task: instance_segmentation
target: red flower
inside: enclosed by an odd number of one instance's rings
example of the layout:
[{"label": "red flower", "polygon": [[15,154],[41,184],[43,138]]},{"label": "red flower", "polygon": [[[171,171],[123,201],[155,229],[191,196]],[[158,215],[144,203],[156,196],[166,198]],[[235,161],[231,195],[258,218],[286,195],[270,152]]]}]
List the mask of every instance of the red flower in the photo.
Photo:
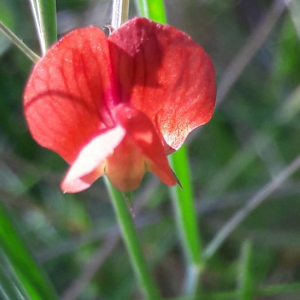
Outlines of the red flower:
[{"label": "red flower", "polygon": [[213,112],[215,100],[215,78],[214,69],[210,59],[201,47],[194,43],[190,37],[175,28],[155,23],[143,18],[136,18],[129,21],[115,31],[107,38],[101,29],[92,27],[75,30],[57,42],[35,66],[27,84],[24,96],[25,115],[32,135],[39,144],[56,152],[66,160],[71,166],[62,183],[62,189],[66,192],[78,192],[87,188],[99,177],[106,174],[114,185],[121,191],[131,191],[138,187],[146,170],[155,173],[165,184],[176,185],[176,179],[167,161],[167,155],[178,149],[193,129],[209,121]]}]

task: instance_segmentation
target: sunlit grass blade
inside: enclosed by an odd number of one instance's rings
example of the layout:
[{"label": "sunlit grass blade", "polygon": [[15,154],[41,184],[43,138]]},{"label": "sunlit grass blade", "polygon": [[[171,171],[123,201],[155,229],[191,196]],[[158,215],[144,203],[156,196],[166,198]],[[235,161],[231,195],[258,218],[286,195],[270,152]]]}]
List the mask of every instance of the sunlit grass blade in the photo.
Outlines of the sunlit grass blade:
[{"label": "sunlit grass blade", "polygon": [[164,1],[162,0],[136,0],[138,4],[139,12],[140,15],[144,17],[148,18],[160,23],[165,24],[167,23],[167,20],[165,12]]},{"label": "sunlit grass blade", "polygon": [[181,188],[177,185],[176,187],[172,187],[171,190],[175,203],[176,214],[179,221],[179,226],[182,231],[181,233],[183,236],[183,243],[187,252],[188,259],[193,265],[197,265],[201,264],[202,260],[201,253],[201,244],[198,230],[196,214],[195,213],[196,210],[194,206],[193,200],[194,200],[189,166],[188,162],[188,158],[187,149],[184,145],[181,149],[174,153],[170,158],[171,165],[175,173],[178,177],[180,181],[183,188]]},{"label": "sunlit grass blade", "polygon": [[57,39],[56,11],[56,0],[30,0],[36,28],[37,29],[38,37],[42,53],[43,56],[49,48]]},{"label": "sunlit grass blade", "polygon": [[36,62],[41,58],[36,54],[27,46],[4,24],[0,21],[0,31],[4,33],[7,38],[13,43],[30,59],[35,63]]},{"label": "sunlit grass blade", "polygon": [[182,243],[186,256],[189,270],[185,286],[185,291],[187,295],[193,295],[196,291],[200,273],[203,267],[202,254],[202,250],[199,232],[198,229],[197,220],[192,187],[186,145],[181,148],[170,157],[171,166],[181,182],[183,189],[178,186],[170,188],[176,213],[176,220],[182,239]]},{"label": "sunlit grass blade", "polygon": [[246,240],[243,244],[242,246],[238,272],[238,278],[237,278],[239,298],[241,300],[249,300],[253,299],[253,281],[251,265],[252,265],[252,256],[253,248],[252,243],[248,240]]},{"label": "sunlit grass blade", "polygon": [[21,288],[18,280],[13,272],[13,271],[6,258],[4,253],[0,250],[0,299],[7,300],[29,300],[27,296]]},{"label": "sunlit grass blade", "polygon": [[[197,292],[197,288],[201,271],[203,267],[202,256],[202,250],[195,211],[192,187],[188,162],[187,151],[184,145],[180,150],[174,153],[170,158],[170,162],[175,173],[181,182],[183,189],[178,186],[170,188],[176,213],[176,221],[181,237],[182,243],[188,264],[187,270],[188,269],[185,282],[184,291],[185,295],[193,295]],[[167,19],[163,0],[139,0],[137,3],[141,15],[161,23],[166,23]]]},{"label": "sunlit grass blade", "polygon": [[2,205],[0,205],[0,251],[4,252],[12,268],[22,287],[31,300],[56,300],[58,299],[50,283],[46,278],[44,274],[32,257],[25,244],[13,225],[8,214]]},{"label": "sunlit grass blade", "polygon": [[146,18],[150,18],[148,5],[148,1],[146,0],[135,0],[136,5],[138,9],[139,15],[144,17]]}]

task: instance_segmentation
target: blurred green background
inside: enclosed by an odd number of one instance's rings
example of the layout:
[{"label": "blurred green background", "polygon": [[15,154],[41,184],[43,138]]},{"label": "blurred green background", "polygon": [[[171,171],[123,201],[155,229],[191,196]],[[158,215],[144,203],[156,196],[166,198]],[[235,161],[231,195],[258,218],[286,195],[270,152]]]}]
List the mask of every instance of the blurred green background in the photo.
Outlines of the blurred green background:
[{"label": "blurred green background", "polygon": [[[218,89],[218,106],[212,120],[188,139],[195,200],[204,245],[207,245],[228,219],[264,186],[281,173],[283,169],[297,157],[300,151],[300,2],[255,0],[166,0],[167,22],[192,36],[211,56],[216,68]],[[0,222],[2,237],[7,236],[11,244],[0,245],[1,280],[14,280],[9,260],[15,258],[30,276],[31,263],[9,227],[12,222],[26,243],[32,255],[46,273],[55,290],[62,300],[100,300],[141,299],[123,244],[119,239],[114,213],[101,179],[84,193],[64,196],[58,187],[67,169],[66,163],[54,153],[37,145],[30,135],[23,115],[22,104],[22,93],[32,66],[32,62],[0,33]],[[300,281],[300,172],[296,172],[237,228],[211,260],[203,276],[203,289],[206,293],[233,291],[238,284],[241,249],[247,239],[251,244],[251,271],[254,286],[275,285]],[[149,174],[134,195],[134,204],[137,215],[135,220],[146,257],[164,296],[171,297],[179,294],[185,270],[185,264],[174,220],[174,214],[167,188]],[[60,36],[77,27],[93,25],[102,27],[110,23],[112,4],[110,0],[57,0],[57,21]],[[0,20],[5,24],[36,53],[40,53],[29,2],[25,0],[0,0]],[[300,300],[300,290],[273,296],[259,296],[254,299],[279,300]],[[133,0],[130,7],[130,15],[134,17],[137,13]]]}]

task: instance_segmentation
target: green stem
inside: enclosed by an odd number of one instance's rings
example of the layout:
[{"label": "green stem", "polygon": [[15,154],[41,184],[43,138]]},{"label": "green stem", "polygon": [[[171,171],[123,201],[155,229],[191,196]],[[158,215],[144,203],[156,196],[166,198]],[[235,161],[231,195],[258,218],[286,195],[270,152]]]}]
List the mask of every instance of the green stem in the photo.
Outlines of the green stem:
[{"label": "green stem", "polygon": [[122,193],[113,187],[107,178],[105,178],[105,182],[111,198],[114,208],[121,230],[123,239],[130,257],[132,265],[142,289],[145,296],[147,300],[157,300],[161,299],[158,289],[150,274],[148,267],[140,246],[136,230],[131,216]]},{"label": "green stem", "polygon": [[[105,178],[106,185],[113,203],[114,208],[121,230],[123,239],[127,248],[132,265],[144,294],[147,300],[157,300],[161,299],[157,286],[152,278],[140,246],[136,230],[125,200],[123,194],[113,187],[107,178]],[[113,0],[112,26],[115,30],[124,22],[128,19],[128,12],[129,0]]]},{"label": "green stem", "polygon": [[1,31],[5,34],[8,39],[12,41],[25,55],[35,63],[41,58],[36,54],[26,45],[5,25],[0,21],[0,31]]},{"label": "green stem", "polygon": [[44,55],[52,44],[57,40],[57,36],[56,13],[56,0],[30,0],[36,27],[40,44],[42,55]]},{"label": "green stem", "polygon": [[173,169],[181,181],[183,189],[178,186],[170,188],[175,209],[177,225],[181,235],[182,243],[186,256],[188,264],[188,275],[185,284],[185,295],[192,296],[196,294],[197,288],[203,267],[202,247],[198,229],[196,211],[194,204],[194,200],[188,162],[188,157],[186,147],[184,146],[172,155],[169,160]]},{"label": "green stem", "polygon": [[129,0],[113,0],[113,4],[112,21],[112,27],[115,29],[119,28],[123,23],[127,21],[128,17],[129,4]]}]

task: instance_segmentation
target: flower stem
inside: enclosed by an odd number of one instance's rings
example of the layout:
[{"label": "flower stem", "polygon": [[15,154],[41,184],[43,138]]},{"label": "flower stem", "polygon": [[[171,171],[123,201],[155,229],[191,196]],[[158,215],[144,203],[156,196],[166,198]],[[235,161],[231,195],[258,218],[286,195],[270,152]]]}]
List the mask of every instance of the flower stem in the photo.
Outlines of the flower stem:
[{"label": "flower stem", "polygon": [[123,23],[127,21],[128,17],[129,4],[129,0],[113,0],[113,4],[112,21],[112,27],[115,29],[119,28]]},{"label": "flower stem", "polygon": [[[109,180],[105,176],[105,182],[110,195],[122,234],[123,239],[127,248],[132,265],[145,296],[147,300],[157,300],[161,299],[158,289],[151,275],[142,251],[131,215],[128,209],[127,204],[122,193],[113,187]],[[119,28],[128,18],[129,0],[113,0],[112,27],[115,29]],[[126,197],[130,197],[128,193]]]},{"label": "flower stem", "polygon": [[150,273],[145,259],[140,246],[137,234],[131,215],[129,211],[125,200],[122,193],[113,187],[107,178],[105,178],[105,182],[111,198],[114,208],[121,230],[123,239],[130,257],[132,265],[142,289],[145,296],[147,300],[157,300],[161,299],[159,292],[155,283]]},{"label": "flower stem", "polygon": [[0,21],[0,31],[2,31],[11,42],[15,44],[25,55],[35,63],[41,58],[36,54],[26,45],[6,26]]}]

